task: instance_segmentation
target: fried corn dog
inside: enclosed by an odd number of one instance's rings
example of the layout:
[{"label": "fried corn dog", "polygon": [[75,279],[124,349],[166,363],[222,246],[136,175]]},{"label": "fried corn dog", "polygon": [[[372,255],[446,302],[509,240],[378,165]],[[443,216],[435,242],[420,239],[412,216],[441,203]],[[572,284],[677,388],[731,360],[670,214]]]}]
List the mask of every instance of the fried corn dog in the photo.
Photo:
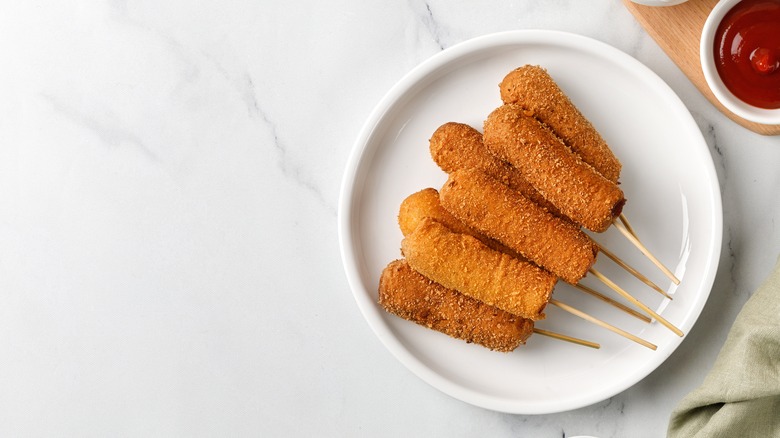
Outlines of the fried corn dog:
[{"label": "fried corn dog", "polygon": [[414,270],[447,288],[456,290],[473,298],[518,316],[533,320],[544,319],[543,311],[550,297],[557,279],[554,275],[530,263],[521,261],[488,247],[472,236],[453,232],[434,220],[426,217],[414,231],[403,239],[401,245],[402,253]]},{"label": "fried corn dog", "polygon": [[435,220],[454,232],[473,236],[492,249],[508,254],[513,257],[526,260],[522,255],[499,242],[484,235],[454,216],[441,205],[438,191],[433,188],[426,188],[415,193],[404,199],[399,210],[398,221],[402,234],[406,236],[414,231],[423,219],[430,218]]},{"label": "fried corn dog", "polygon": [[397,260],[390,263],[382,272],[379,284],[379,303],[385,310],[402,318],[441,332],[452,337],[481,345],[495,351],[509,352],[526,342],[532,333],[534,326],[533,321],[509,313],[486,304],[454,290],[446,288],[413,270],[405,260]]},{"label": "fried corn dog", "polygon": [[489,176],[473,169],[452,172],[440,192],[440,204],[454,216],[470,226],[505,245],[569,283],[575,284],[584,277],[595,262],[598,251],[597,245],[573,223],[561,219],[546,211],[528,199]]},{"label": "fried corn dog", "polygon": [[545,198],[556,206],[563,214],[584,227],[595,232],[604,232],[622,210],[625,200],[622,190],[613,182],[605,178],[570,149],[548,128],[530,115],[521,106],[514,104],[506,104],[491,112],[484,124],[484,143],[491,152],[518,168]]},{"label": "fried corn dog", "polygon": [[451,173],[457,170],[473,168],[480,170],[507,185],[555,214],[560,214],[559,210],[535,189],[533,185],[523,176],[521,172],[508,163],[499,159],[490,153],[483,143],[482,134],[474,128],[465,124],[453,122],[447,122],[435,130],[429,141],[430,152],[434,161],[445,173]]},{"label": "fried corn dog", "polygon": [[542,66],[525,65],[508,73],[499,85],[501,98],[504,103],[515,103],[532,112],[535,117],[548,126],[575,152],[581,156],[583,161],[589,164],[610,181],[617,182],[621,171],[621,163],[589,120],[585,118]]}]

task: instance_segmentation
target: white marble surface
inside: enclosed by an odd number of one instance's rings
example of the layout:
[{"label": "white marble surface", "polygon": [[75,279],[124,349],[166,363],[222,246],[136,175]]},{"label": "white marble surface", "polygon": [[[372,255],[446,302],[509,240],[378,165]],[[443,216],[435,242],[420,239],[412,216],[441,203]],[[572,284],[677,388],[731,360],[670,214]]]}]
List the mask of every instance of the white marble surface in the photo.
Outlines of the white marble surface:
[{"label": "white marble surface", "polygon": [[[0,389],[0,436],[431,436],[556,437],[586,434],[602,437],[662,437],[676,402],[703,379],[740,307],[768,273],[780,251],[780,137],[761,137],[732,123],[709,104],[618,1],[327,1],[102,1],[4,1],[0,7]],[[415,377],[387,352],[360,315],[345,278],[338,251],[337,206],[343,167],[363,121],[384,93],[409,70],[438,51],[470,38],[498,31],[535,28],[564,30],[598,39],[634,56],[662,77],[685,102],[705,136],[717,169],[724,205],[724,244],[714,289],[698,323],[670,359],[639,384],[606,401],[571,412],[537,416],[506,415],[477,408],[444,395]]]}]

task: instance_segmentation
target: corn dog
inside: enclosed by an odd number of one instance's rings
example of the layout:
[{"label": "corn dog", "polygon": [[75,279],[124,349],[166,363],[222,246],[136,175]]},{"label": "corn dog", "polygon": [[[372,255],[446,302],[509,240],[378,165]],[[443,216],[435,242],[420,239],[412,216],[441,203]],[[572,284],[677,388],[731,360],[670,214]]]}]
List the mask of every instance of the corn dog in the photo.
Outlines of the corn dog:
[{"label": "corn dog", "polygon": [[505,245],[569,283],[575,284],[586,275],[591,266],[595,263],[598,247],[591,239],[574,224],[554,216],[520,194],[481,172],[470,169],[452,172],[440,192],[440,202],[444,208],[468,225]]},{"label": "corn dog", "polygon": [[403,239],[401,245],[402,253],[412,268],[426,277],[450,289],[454,289],[475,299],[521,317],[533,320],[544,319],[543,311],[550,297],[557,278],[553,275],[532,264],[518,260],[506,254],[491,249],[472,236],[455,233],[430,218],[425,218],[414,231]]},{"label": "corn dog", "polygon": [[581,156],[583,161],[589,164],[610,181],[617,182],[621,172],[621,164],[602,137],[589,121],[582,114],[559,87],[544,68],[537,66],[527,65],[511,71],[499,85],[501,98],[504,103],[515,103],[532,112],[535,117],[548,126],[575,152]]},{"label": "corn dog", "polygon": [[490,151],[518,168],[545,198],[552,203],[565,215],[586,228],[596,232],[604,232],[622,210],[625,200],[622,190],[613,182],[605,178],[570,149],[548,128],[530,115],[520,105],[506,104],[491,112],[484,124],[484,142]]},{"label": "corn dog", "polygon": [[491,306],[430,280],[412,269],[405,260],[397,260],[390,263],[382,272],[379,284],[379,303],[387,311],[400,317],[470,343],[475,343],[496,351],[509,352],[526,342],[532,333],[534,326],[533,321],[509,313]]},{"label": "corn dog", "polygon": [[457,170],[473,168],[480,170],[507,185],[555,214],[560,214],[559,210],[539,193],[529,181],[523,176],[521,172],[508,163],[499,159],[490,153],[484,145],[481,133],[469,125],[453,122],[447,122],[435,130],[429,141],[430,152],[434,161],[445,173],[451,173]]}]

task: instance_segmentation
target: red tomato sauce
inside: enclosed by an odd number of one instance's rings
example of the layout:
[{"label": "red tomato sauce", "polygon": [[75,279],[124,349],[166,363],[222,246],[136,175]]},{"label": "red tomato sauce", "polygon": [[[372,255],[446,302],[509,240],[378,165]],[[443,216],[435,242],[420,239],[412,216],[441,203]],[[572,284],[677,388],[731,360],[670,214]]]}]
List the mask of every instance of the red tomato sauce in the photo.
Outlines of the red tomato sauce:
[{"label": "red tomato sauce", "polygon": [[735,5],[724,17],[716,32],[714,48],[715,61],[718,72],[726,87],[739,99],[753,106],[768,109],[780,108],[780,0],[743,0]]}]

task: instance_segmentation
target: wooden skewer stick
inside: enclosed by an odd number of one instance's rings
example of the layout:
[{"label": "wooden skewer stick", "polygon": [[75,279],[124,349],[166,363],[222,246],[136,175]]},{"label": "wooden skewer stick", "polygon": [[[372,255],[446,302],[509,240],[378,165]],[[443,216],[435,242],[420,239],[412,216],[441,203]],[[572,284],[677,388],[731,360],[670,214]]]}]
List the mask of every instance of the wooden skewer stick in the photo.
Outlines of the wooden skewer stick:
[{"label": "wooden skewer stick", "polygon": [[635,246],[647,257],[672,281],[677,285],[680,285],[680,280],[675,277],[673,273],[660,262],[637,238],[631,233],[628,230],[623,224],[617,221],[613,221],[613,225]]},{"label": "wooden skewer stick", "polygon": [[620,213],[619,218],[620,220],[629,232],[633,235],[639,240],[638,236],[637,235],[633,229],[624,213]]},{"label": "wooden skewer stick", "polygon": [[683,332],[669,322],[647,306],[628,293],[595,269],[592,268],[588,271],[616,292],[640,308],[676,334],[681,337],[683,336]]},{"label": "wooden skewer stick", "polygon": [[621,267],[633,275],[638,279],[650,287],[663,295],[672,301],[672,297],[663,290],[653,282],[634,268],[626,263],[616,255],[610,251],[600,244],[597,243],[601,252],[603,253]]},{"label": "wooden skewer stick", "polygon": [[611,325],[592,316],[555,299],[550,299],[548,303],[555,305],[563,310],[602,327],[653,350],[657,350],[657,346],[645,340],[623,330]]},{"label": "wooden skewer stick", "polygon": [[610,304],[623,311],[647,323],[651,323],[651,319],[645,315],[603,294],[591,288],[584,285],[578,283],[572,286],[595,297]]},{"label": "wooden skewer stick", "polygon": [[534,328],[533,331],[538,334],[561,340],[588,347],[596,349],[600,349],[600,344],[594,342],[588,341],[581,339],[558,333],[549,331],[544,329]]}]

